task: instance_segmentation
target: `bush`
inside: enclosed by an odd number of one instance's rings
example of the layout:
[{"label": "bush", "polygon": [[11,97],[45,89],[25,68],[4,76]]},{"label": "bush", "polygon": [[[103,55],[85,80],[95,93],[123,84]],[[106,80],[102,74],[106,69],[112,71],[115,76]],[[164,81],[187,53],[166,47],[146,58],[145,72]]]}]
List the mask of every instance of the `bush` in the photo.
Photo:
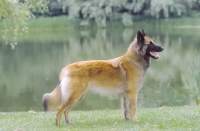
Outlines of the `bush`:
[{"label": "bush", "polygon": [[[162,18],[179,17],[185,15],[191,15],[192,10],[197,10],[197,12],[200,5],[200,0],[189,0],[191,1],[183,0],[99,0],[78,0],[74,1],[68,0],[51,0],[51,2],[49,6],[50,8],[50,14],[53,15],[66,14],[69,18],[76,19],[81,19],[85,21],[87,21],[94,20],[96,23],[98,27],[105,27],[106,25],[106,21],[120,21],[122,22],[124,26],[129,26],[133,25],[133,21],[135,17],[139,15],[142,18]],[[61,8],[62,12],[60,13],[59,11]],[[57,2],[57,4],[54,3]]]}]

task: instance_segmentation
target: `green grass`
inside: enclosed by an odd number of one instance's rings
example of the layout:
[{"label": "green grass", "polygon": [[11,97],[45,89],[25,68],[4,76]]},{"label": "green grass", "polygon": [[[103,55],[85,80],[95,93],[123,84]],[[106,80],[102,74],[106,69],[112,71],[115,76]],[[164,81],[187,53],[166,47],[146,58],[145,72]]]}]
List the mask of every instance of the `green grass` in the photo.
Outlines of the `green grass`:
[{"label": "green grass", "polygon": [[140,122],[136,122],[124,120],[121,110],[112,110],[90,111],[72,111],[69,116],[71,121],[74,124],[67,125],[64,121],[64,117],[62,117],[60,125],[56,126],[55,123],[55,112],[46,112],[48,113],[40,112],[29,113],[27,112],[12,112],[0,113],[0,131],[14,131],[12,130],[21,131],[55,131],[70,130],[77,131],[81,130],[90,131],[116,131],[127,130],[125,131],[140,130],[144,131],[147,130],[178,130],[182,131],[187,130],[200,130],[200,125],[199,127],[200,119],[200,107],[196,106],[187,106],[183,107],[172,107],[150,108],[144,108],[138,109],[137,116]]},{"label": "green grass", "polygon": [[74,20],[70,20],[65,16],[60,16],[58,17],[40,17],[28,20],[27,22],[28,24],[28,28],[31,30],[47,31],[58,30],[69,30],[74,28],[77,27],[78,23],[79,22]]}]

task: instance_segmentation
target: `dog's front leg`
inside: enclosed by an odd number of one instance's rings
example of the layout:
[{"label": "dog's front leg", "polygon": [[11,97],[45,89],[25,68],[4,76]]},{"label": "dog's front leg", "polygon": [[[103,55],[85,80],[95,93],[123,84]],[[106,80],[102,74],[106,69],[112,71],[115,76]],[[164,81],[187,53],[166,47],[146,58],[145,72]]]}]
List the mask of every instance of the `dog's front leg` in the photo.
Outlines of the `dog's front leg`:
[{"label": "dog's front leg", "polygon": [[128,94],[124,93],[121,99],[121,104],[123,111],[125,119],[127,120],[131,118],[129,106],[129,100],[127,99],[127,95]]},{"label": "dog's front leg", "polygon": [[132,120],[135,121],[137,121],[136,113],[137,103],[137,92],[128,92],[127,94],[127,98],[129,102],[128,101],[129,105],[129,108]]}]

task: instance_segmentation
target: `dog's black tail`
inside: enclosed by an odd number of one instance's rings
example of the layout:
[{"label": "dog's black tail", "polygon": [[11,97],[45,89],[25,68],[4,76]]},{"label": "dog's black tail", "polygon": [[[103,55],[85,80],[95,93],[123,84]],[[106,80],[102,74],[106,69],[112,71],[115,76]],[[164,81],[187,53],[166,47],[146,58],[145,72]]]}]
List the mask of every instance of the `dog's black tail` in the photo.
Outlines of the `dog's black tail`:
[{"label": "dog's black tail", "polygon": [[43,97],[42,102],[43,110],[46,111],[48,110],[48,101],[47,97],[48,99],[48,94],[44,94]]}]

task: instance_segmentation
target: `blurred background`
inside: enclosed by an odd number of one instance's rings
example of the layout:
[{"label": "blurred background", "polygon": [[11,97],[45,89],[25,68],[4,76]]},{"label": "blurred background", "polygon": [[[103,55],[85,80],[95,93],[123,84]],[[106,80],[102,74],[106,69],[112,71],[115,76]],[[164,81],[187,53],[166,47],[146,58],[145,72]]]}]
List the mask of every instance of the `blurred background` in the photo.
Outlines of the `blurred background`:
[{"label": "blurred background", "polygon": [[[138,106],[142,108],[149,108],[167,106],[175,106],[196,105],[200,105],[200,20],[200,0],[73,0],[52,0],[42,1],[38,0],[34,1],[29,0],[9,1],[3,0],[0,4],[0,65],[0,112],[13,111],[27,111],[29,110],[42,111],[42,97],[44,93],[51,92],[56,86],[61,69],[70,63],[79,61],[97,59],[110,59],[123,55],[134,38],[138,30],[144,29],[149,36],[158,44],[163,46],[165,50],[159,54],[162,58],[151,61],[151,66],[148,70],[143,88],[140,90],[138,98]],[[84,99],[73,110],[80,110],[120,109],[120,99],[113,99],[88,92]]]}]

